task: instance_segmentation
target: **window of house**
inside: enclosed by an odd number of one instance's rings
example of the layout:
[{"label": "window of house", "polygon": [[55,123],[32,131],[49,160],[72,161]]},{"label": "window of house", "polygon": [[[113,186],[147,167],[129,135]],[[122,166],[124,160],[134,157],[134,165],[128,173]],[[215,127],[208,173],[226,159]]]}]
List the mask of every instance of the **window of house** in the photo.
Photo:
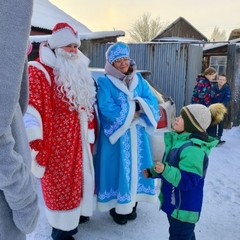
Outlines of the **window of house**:
[{"label": "window of house", "polygon": [[[227,56],[211,56],[210,59],[210,67],[212,67],[216,69],[218,74],[226,74],[227,60]],[[216,77],[217,79],[217,76]]]}]

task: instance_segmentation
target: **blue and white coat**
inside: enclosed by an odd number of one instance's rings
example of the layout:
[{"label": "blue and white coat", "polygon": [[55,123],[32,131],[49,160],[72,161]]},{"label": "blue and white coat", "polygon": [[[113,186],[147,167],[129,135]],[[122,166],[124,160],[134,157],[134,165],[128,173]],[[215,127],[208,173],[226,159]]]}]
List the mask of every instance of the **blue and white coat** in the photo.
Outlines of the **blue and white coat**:
[{"label": "blue and white coat", "polygon": [[[148,133],[153,132],[156,128],[160,115],[157,98],[152,93],[147,82],[142,78],[141,74],[136,73],[131,82],[129,88],[120,80],[110,75],[106,75],[98,79],[98,83],[97,100],[100,125],[95,162],[96,184],[96,191],[98,199],[98,211],[107,211],[114,207],[117,213],[122,214],[129,214],[137,201],[156,202],[156,198],[154,179],[145,179],[142,173],[142,169],[152,166],[153,163]],[[139,118],[134,118],[136,101],[141,105],[141,113]]]}]

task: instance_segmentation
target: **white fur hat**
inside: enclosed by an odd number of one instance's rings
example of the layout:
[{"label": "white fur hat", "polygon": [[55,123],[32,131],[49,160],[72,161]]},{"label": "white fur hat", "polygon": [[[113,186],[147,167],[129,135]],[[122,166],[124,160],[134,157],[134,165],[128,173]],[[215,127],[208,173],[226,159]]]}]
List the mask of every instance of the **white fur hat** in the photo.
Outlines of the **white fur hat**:
[{"label": "white fur hat", "polygon": [[78,32],[73,29],[68,23],[59,23],[57,24],[56,24],[52,31],[52,35],[49,37],[48,42],[49,45],[51,49],[55,49],[57,48],[66,46],[70,44],[76,44],[79,48],[81,44],[80,37],[78,36]]}]

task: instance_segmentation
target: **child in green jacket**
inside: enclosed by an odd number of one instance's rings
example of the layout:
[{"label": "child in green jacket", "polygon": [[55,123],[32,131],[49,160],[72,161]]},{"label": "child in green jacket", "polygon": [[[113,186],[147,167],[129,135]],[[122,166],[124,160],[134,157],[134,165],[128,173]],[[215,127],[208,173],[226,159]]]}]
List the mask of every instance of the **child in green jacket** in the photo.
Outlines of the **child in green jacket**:
[{"label": "child in green jacket", "polygon": [[199,219],[202,207],[204,180],[208,164],[208,156],[211,150],[218,142],[215,138],[208,136],[206,130],[211,124],[215,124],[221,121],[226,113],[226,109],[223,104],[217,103],[211,105],[209,108],[201,104],[194,104],[186,106],[181,109],[181,115],[175,120],[174,131],[165,133],[164,139],[165,143],[165,153],[162,162],[157,162],[152,168],[143,170],[144,176],[148,178],[161,178],[161,191],[159,196],[161,208],[167,215],[170,226],[169,231],[170,236],[169,239],[174,240],[196,240],[194,230],[195,224]]}]

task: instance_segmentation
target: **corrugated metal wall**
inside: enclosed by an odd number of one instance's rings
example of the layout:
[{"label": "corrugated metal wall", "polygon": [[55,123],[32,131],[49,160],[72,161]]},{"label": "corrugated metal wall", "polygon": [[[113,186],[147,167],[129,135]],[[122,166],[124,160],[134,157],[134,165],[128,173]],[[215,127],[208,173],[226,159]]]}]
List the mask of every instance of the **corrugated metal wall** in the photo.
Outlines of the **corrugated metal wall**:
[{"label": "corrugated metal wall", "polygon": [[188,54],[187,76],[186,80],[186,84],[185,105],[191,104],[190,103],[194,86],[196,85],[196,79],[198,74],[200,74],[202,69],[203,51],[202,47],[200,47],[196,45],[189,45]]},{"label": "corrugated metal wall", "polygon": [[[155,85],[168,96],[169,96],[176,102],[177,115],[184,104],[189,104],[196,77],[200,73],[202,60],[202,47],[190,45],[186,43],[137,43],[129,45],[131,53],[131,58],[135,60],[139,69],[146,70],[150,70],[152,73],[150,78]],[[110,44],[96,44],[90,45],[90,43],[85,51],[87,52],[87,56],[91,59],[90,67],[104,67],[105,63],[105,53]]]}]

